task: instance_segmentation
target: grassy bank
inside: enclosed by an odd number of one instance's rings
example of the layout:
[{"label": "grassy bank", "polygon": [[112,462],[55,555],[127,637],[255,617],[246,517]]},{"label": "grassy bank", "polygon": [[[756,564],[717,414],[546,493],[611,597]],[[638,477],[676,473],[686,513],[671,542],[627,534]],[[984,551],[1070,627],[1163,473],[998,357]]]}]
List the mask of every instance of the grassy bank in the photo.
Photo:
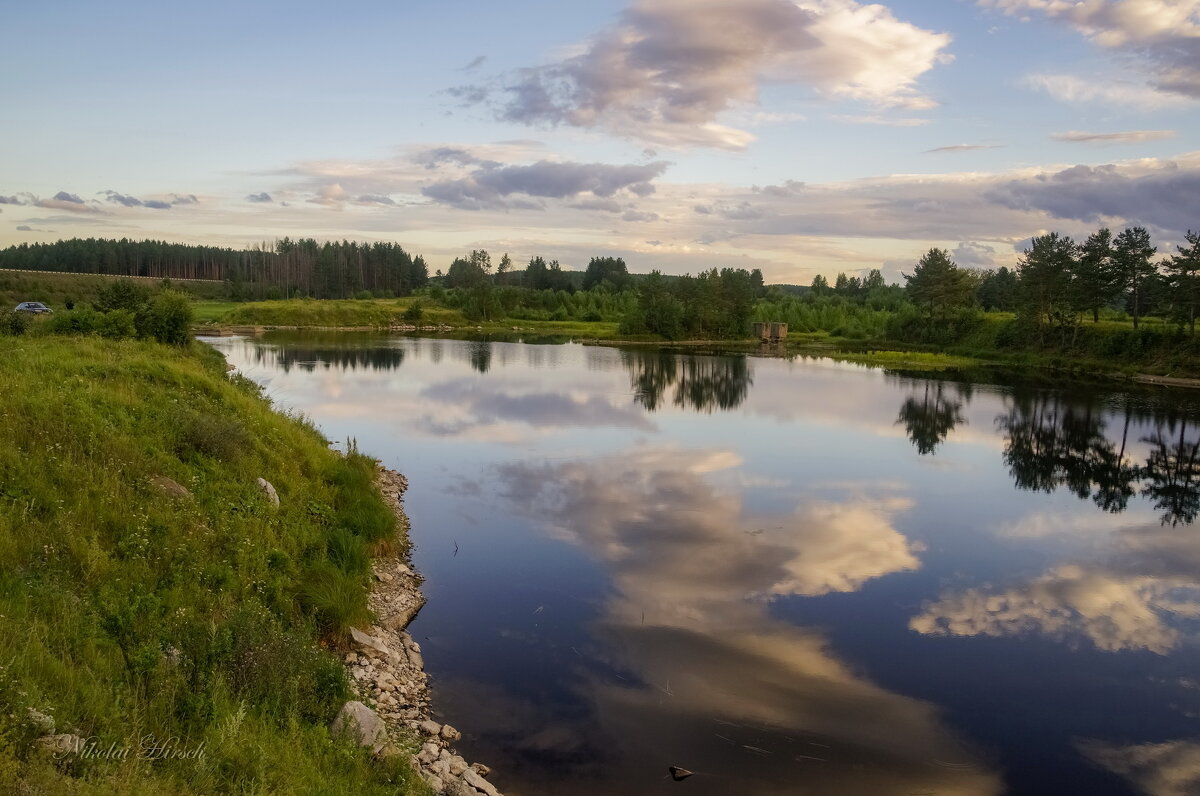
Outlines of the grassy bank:
[{"label": "grassy bank", "polygon": [[[339,456],[307,423],[276,413],[251,384],[227,377],[221,357],[199,344],[185,351],[155,343],[52,336],[0,338],[0,610],[6,632],[0,636],[0,780],[20,792],[185,794],[238,793],[419,793],[424,787],[399,759],[377,764],[363,751],[331,738],[327,725],[350,692],[335,648],[350,626],[366,619],[369,554],[406,543],[395,536],[394,517],[373,487],[374,463],[362,455]],[[39,714],[51,717],[56,731],[94,740],[98,749],[133,749],[125,756],[53,759],[35,740],[49,729]],[[138,756],[139,740],[148,737],[202,754],[183,759],[148,759]],[[275,484],[282,504],[274,509],[256,486],[258,476]],[[191,493],[172,497],[151,480],[166,477]]]},{"label": "grassy bank", "polygon": [[[61,312],[69,302],[80,306],[93,303],[104,287],[127,277],[46,272],[23,272],[0,269],[0,309],[9,309],[24,301],[40,301]],[[220,282],[191,282],[177,281],[170,283],[171,288],[187,293],[199,300],[215,300],[222,296],[224,288]],[[150,289],[159,289],[162,284],[161,280],[138,279],[133,281]]]}]

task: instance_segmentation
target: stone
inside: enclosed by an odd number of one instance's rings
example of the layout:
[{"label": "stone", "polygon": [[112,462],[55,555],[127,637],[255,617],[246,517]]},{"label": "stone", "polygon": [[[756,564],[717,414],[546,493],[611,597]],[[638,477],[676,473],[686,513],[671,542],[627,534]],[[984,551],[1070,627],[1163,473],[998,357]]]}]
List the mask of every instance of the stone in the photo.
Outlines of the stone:
[{"label": "stone", "polygon": [[53,717],[30,706],[27,710],[29,720],[41,735],[53,735],[56,729],[55,722]]},{"label": "stone", "polygon": [[373,652],[384,655],[389,655],[391,651],[383,640],[377,638],[369,635],[353,627],[350,628],[352,641],[369,654]]},{"label": "stone", "polygon": [[423,659],[419,651],[410,648],[408,651],[408,657],[410,665],[419,670],[424,670]]},{"label": "stone", "polygon": [[676,766],[670,766],[669,771],[674,781],[680,781],[693,775],[695,772]]},{"label": "stone", "polygon": [[38,749],[49,753],[57,758],[72,754],[78,754],[85,748],[86,740],[76,734],[55,734],[37,738],[36,745]]},{"label": "stone", "polygon": [[349,736],[359,745],[371,748],[374,753],[379,751],[387,744],[387,732],[383,720],[372,710],[362,702],[351,701],[344,704],[331,726],[332,733],[336,736]]},{"label": "stone", "polygon": [[266,497],[269,503],[274,507],[278,507],[281,503],[276,490],[272,483],[260,477],[256,479],[256,484]]},{"label": "stone", "polygon": [[487,777],[491,772],[491,768],[482,763],[477,763],[470,764],[470,768],[480,775],[482,777]]},{"label": "stone", "polygon": [[407,627],[417,615],[425,604],[424,597],[419,597],[415,602],[407,606],[384,618],[382,621],[383,626],[392,631],[401,631],[407,628]]},{"label": "stone", "polygon": [[431,720],[424,720],[418,725],[418,729],[423,733],[430,736],[439,736],[443,726]]},{"label": "stone", "polygon": [[187,499],[192,497],[191,492],[180,484],[172,479],[162,475],[150,477],[150,484],[167,496],[178,499]]},{"label": "stone", "polygon": [[462,775],[463,780],[477,790],[487,794],[487,796],[501,796],[495,787],[472,769],[468,768]]},{"label": "stone", "polygon": [[441,730],[441,737],[448,741],[453,742],[460,740],[463,734],[449,724],[445,724]]},{"label": "stone", "polygon": [[469,767],[464,759],[459,756],[454,756],[450,762],[450,771],[453,776],[461,776]]}]

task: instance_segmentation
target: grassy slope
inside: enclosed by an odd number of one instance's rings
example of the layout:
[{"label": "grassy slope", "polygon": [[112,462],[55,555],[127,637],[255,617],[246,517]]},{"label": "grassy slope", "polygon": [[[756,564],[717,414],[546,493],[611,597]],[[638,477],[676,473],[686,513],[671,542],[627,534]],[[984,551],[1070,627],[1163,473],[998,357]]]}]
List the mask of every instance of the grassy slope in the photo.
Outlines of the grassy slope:
[{"label": "grassy slope", "polygon": [[[31,273],[0,269],[0,309],[10,309],[23,301],[41,301],[58,311],[64,309],[66,301],[71,300],[78,304],[91,303],[103,286],[125,277],[94,275],[61,274],[52,272]],[[173,289],[189,293],[203,299],[213,299],[222,295],[224,288],[221,283],[183,282],[171,282]],[[161,281],[137,278],[136,283],[157,289]]]},{"label": "grassy slope", "polygon": [[[349,692],[339,660],[318,646],[365,612],[367,548],[390,544],[391,516],[372,486],[373,463],[364,457],[335,455],[310,425],[274,412],[252,386],[226,377],[221,357],[198,345],[186,353],[153,343],[53,337],[0,338],[0,611],[0,781],[37,793],[250,793],[311,792],[356,794],[423,792],[407,767],[372,763],[362,751],[330,739],[327,724]],[[153,762],[138,759],[54,761],[33,751],[29,708],[52,714],[60,731],[122,746],[146,734],[206,745],[203,759]],[[147,483],[155,475],[169,476],[192,491],[191,499],[168,499]],[[272,510],[254,485],[260,475],[277,486],[283,506]]]}]

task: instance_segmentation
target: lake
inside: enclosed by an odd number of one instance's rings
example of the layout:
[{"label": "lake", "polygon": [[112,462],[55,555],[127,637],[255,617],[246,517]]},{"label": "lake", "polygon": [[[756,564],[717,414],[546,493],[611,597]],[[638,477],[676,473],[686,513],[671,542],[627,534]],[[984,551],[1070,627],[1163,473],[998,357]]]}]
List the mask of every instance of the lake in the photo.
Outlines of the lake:
[{"label": "lake", "polygon": [[[1200,435],[1200,394],[1192,392],[909,375],[826,360],[684,354],[576,345],[313,334],[207,339],[283,408],[302,412],[343,447],[347,440],[406,475],[415,564],[426,577],[428,604],[409,629],[422,645],[437,708],[465,734],[459,750],[494,767],[491,779],[510,796],[550,794],[797,794],[1186,793],[1200,787]],[[696,772],[675,783],[669,765]]]}]

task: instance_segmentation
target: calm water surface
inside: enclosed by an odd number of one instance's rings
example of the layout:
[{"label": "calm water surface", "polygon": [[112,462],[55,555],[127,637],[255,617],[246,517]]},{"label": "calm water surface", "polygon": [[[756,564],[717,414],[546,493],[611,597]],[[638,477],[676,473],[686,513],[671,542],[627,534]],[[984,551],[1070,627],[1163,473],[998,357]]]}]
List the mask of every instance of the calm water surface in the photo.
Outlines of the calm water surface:
[{"label": "calm water surface", "polygon": [[[1200,396],[1186,392],[1114,392],[932,380],[818,360],[690,356],[594,347],[398,338],[270,337],[209,340],[281,405],[309,415],[331,439],[348,440],[407,474],[416,562],[430,602],[409,630],[422,644],[440,710],[467,733],[460,750],[495,767],[494,782],[509,794],[917,794],[1200,792],[1200,493]],[[666,774],[672,764],[697,772],[678,784]]]}]

